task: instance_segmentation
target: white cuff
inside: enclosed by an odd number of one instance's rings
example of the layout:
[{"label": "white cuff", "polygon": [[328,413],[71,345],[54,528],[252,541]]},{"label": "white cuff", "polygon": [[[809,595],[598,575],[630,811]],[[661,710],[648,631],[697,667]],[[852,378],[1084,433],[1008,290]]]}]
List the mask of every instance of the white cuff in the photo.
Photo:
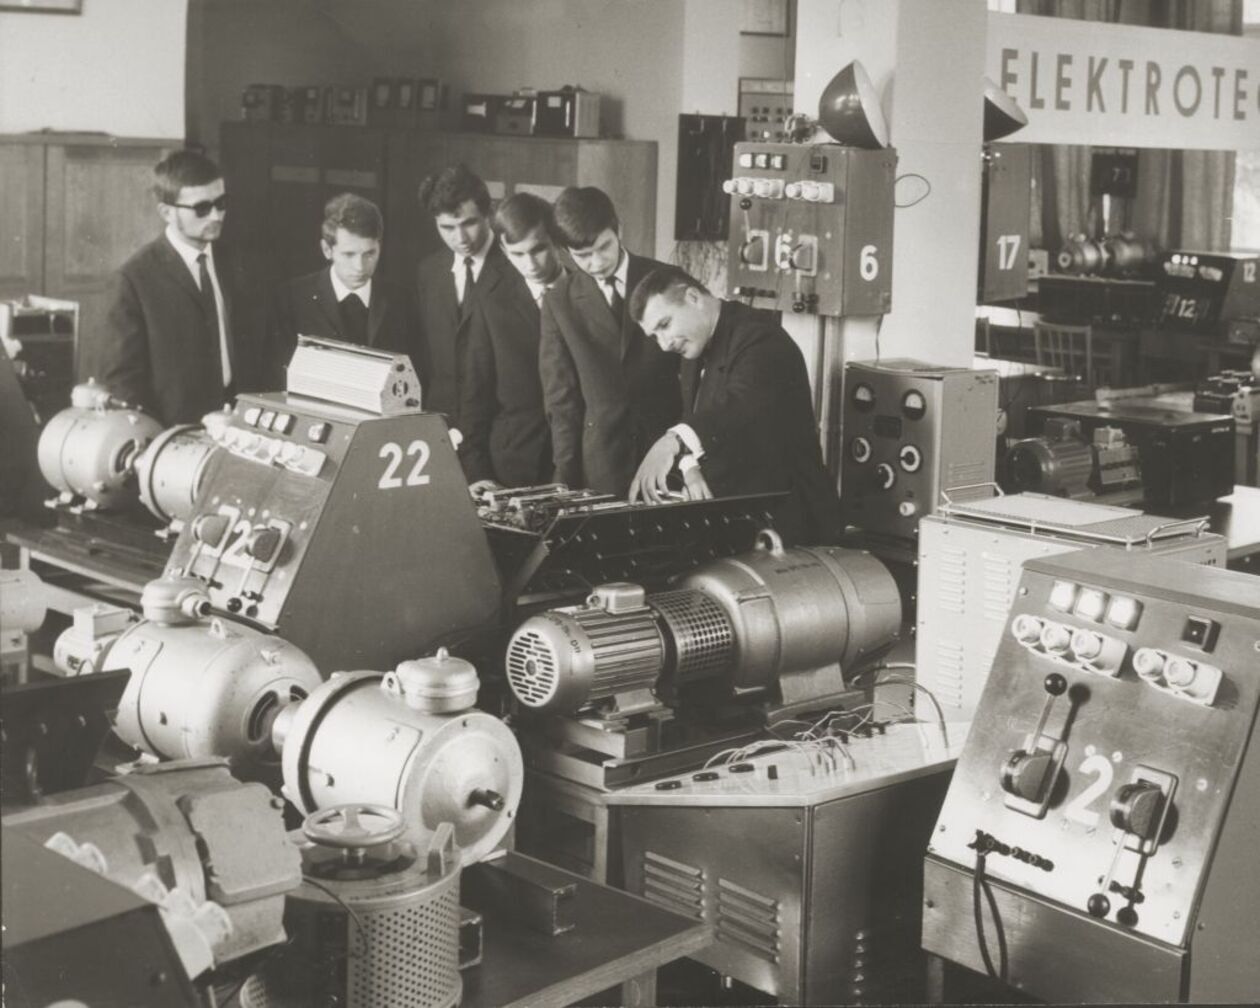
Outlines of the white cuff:
[{"label": "white cuff", "polygon": [[684,477],[690,472],[700,466],[700,460],[694,455],[689,454],[681,457],[677,464],[679,471]]},{"label": "white cuff", "polygon": [[669,432],[677,435],[690,452],[692,457],[699,459],[705,455],[704,449],[696,432],[689,425],[680,423],[669,428]]}]

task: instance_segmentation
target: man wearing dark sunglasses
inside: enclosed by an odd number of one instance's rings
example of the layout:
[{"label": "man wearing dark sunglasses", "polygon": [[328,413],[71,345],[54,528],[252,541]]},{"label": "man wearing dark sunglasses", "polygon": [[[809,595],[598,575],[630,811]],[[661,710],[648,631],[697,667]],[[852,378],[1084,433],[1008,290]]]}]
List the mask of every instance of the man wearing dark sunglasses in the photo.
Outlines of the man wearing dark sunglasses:
[{"label": "man wearing dark sunglasses", "polygon": [[83,377],[94,377],[120,399],[142,408],[166,424],[195,422],[230,399],[237,390],[260,389],[274,383],[274,363],[261,340],[265,327],[256,324],[259,299],[245,294],[253,286],[245,269],[216,244],[223,227],[227,205],[223,176],[215,163],[200,153],[183,150],[171,154],[154,168],[153,191],[165,231],[130,258],[116,274],[107,316],[102,326],[86,331],[80,369]]}]

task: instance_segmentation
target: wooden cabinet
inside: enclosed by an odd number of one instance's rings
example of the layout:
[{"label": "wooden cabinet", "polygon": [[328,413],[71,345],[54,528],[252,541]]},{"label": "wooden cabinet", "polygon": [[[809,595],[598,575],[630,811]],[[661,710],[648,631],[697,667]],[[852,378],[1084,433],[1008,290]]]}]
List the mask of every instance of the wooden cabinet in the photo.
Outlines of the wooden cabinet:
[{"label": "wooden cabinet", "polygon": [[320,267],[319,233],[323,203],[337,191],[356,191],[379,203],[387,224],[381,267],[383,275],[401,283],[412,283],[419,258],[442,245],[430,216],[420,211],[416,189],[423,178],[461,160],[486,180],[495,199],[529,187],[550,200],[567,185],[595,185],[608,192],[618,209],[627,246],[639,253],[653,255],[655,243],[656,146],[655,142],[525,137],[324,126],[229,122],[222,127],[221,156],[233,207],[224,236],[262,254],[273,284]]},{"label": "wooden cabinet", "polygon": [[80,302],[79,333],[93,330],[104,317],[109,277],[138,248],[158,234],[162,227],[151,192],[151,168],[177,145],[176,141],[73,134],[32,134],[0,137],[0,296],[11,297],[32,293]]}]

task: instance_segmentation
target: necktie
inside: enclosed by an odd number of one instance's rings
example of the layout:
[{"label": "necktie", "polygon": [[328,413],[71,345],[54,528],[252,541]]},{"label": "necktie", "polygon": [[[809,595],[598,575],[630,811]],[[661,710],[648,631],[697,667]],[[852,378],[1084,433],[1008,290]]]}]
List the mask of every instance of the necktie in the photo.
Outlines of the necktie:
[{"label": "necktie", "polygon": [[223,372],[222,379],[226,386],[230,381],[230,375],[226,372],[225,363],[223,359],[219,317],[214,289],[209,270],[206,253],[202,252],[197,257],[201,308],[215,347],[215,358],[220,361],[220,367]]},{"label": "necktie", "polygon": [[621,295],[618,291],[617,282],[617,277],[615,275],[604,278],[602,282],[607,286],[608,294],[608,300],[610,309],[615,319],[620,323],[622,315],[623,300]]},{"label": "necktie", "polygon": [[350,292],[340,303],[340,311],[346,340],[363,345],[367,344],[367,319],[368,311],[367,307],[356,293]]},{"label": "necktie", "polygon": [[464,257],[464,273],[463,296],[460,302],[461,306],[466,309],[471,303],[474,291],[475,283],[475,278],[473,270],[474,259],[470,256]]}]

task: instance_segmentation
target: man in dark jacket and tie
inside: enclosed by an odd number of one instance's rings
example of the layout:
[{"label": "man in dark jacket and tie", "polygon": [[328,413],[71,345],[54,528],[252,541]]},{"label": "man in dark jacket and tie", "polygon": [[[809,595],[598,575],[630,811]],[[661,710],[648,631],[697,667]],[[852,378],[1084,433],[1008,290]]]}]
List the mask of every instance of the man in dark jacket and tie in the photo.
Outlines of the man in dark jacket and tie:
[{"label": "man in dark jacket and tie", "polygon": [[491,226],[491,200],[485,183],[461,163],[423,180],[418,191],[422,208],[432,215],[438,234],[447,249],[428,254],[419,264],[417,286],[422,360],[416,362],[424,387],[422,398],[426,410],[445,413],[451,426],[458,429],[462,374],[468,325],[474,303],[492,292],[502,279],[513,276],[495,240]]},{"label": "man in dark jacket and tie", "polygon": [[565,274],[554,241],[554,223],[551,205],[534,194],[518,192],[503,202],[495,212],[494,223],[501,248],[517,276],[503,278],[492,294],[475,305],[468,330],[467,355],[461,390],[461,460],[472,490],[538,484],[551,478],[550,432],[544,412],[538,362],[540,331],[540,304],[544,296]]},{"label": "man in dark jacket and tie", "polygon": [[575,488],[588,488],[622,497],[626,494],[637,463],[649,446],[679,418],[681,407],[677,359],[647,340],[624,306],[630,291],[648,271],[663,264],[628,253],[621,243],[619,221],[608,195],[595,187],[569,188],[562,191],[555,204],[556,230],[578,269],[560,280],[544,298],[539,362],[546,409],[551,429],[556,479]]},{"label": "man in dark jacket and tie", "polygon": [[216,244],[222,230],[227,203],[224,181],[216,164],[200,153],[181,149],[155,166],[153,191],[165,231],[129,259],[115,275],[106,317],[101,327],[84,333],[80,370],[82,377],[94,377],[117,398],[144,409],[164,424],[196,422],[231,399],[236,391],[260,391],[277,382],[260,299],[244,264]]},{"label": "man in dark jacket and tie", "polygon": [[330,338],[417,356],[417,324],[409,293],[375,276],[383,233],[383,220],[377,205],[353,193],[341,193],[327,202],[321,232],[321,248],[330,265],[318,271],[291,281],[282,287],[276,299],[276,344],[282,363],[291,357],[298,335]]},{"label": "man in dark jacket and tie", "polygon": [[684,409],[682,421],[658,439],[643,457],[633,480],[629,499],[662,500],[671,472],[681,473],[688,496],[693,499],[786,490],[790,494],[776,514],[776,526],[786,540],[807,545],[834,544],[844,529],[835,481],[824,468],[804,358],[773,313],[716,298],[686,272],[669,265],[648,274],[631,294],[631,312],[664,351],[684,357],[682,380]]}]

